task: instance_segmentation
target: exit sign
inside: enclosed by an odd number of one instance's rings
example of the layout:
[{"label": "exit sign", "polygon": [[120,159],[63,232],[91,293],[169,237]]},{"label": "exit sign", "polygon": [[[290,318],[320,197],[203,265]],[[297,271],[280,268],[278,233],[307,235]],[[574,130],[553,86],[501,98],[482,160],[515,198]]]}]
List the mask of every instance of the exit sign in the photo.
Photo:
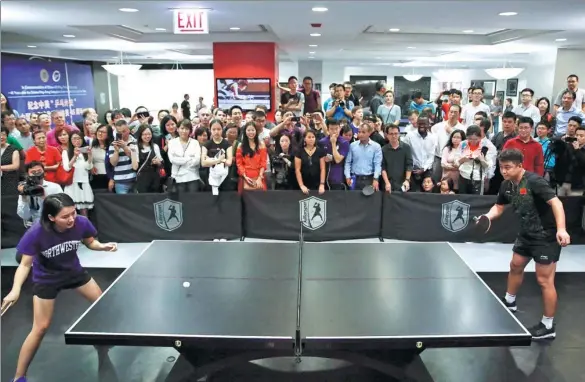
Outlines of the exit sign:
[{"label": "exit sign", "polygon": [[173,14],[174,32],[176,34],[209,34],[208,15],[207,10],[199,9],[176,9]]}]

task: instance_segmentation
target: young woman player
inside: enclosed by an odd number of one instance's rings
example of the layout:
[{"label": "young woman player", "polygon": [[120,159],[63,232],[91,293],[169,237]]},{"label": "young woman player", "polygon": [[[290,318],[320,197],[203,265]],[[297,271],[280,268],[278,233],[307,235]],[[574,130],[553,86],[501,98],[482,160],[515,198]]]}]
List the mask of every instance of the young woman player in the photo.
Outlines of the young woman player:
[{"label": "young woman player", "polygon": [[97,251],[117,251],[117,243],[102,244],[96,239],[97,231],[91,222],[84,216],[77,216],[75,203],[68,194],[61,193],[47,196],[43,203],[41,218],[37,223],[33,224],[20,240],[16,250],[23,254],[21,263],[16,271],[12,289],[2,302],[2,312],[17,301],[20,295],[21,288],[33,265],[33,328],[22,345],[13,382],[26,382],[27,370],[50,324],[53,315],[55,299],[62,289],[74,289],[91,302],[96,301],[102,293],[99,286],[81,265],[77,253],[78,246],[82,243],[89,249]]}]

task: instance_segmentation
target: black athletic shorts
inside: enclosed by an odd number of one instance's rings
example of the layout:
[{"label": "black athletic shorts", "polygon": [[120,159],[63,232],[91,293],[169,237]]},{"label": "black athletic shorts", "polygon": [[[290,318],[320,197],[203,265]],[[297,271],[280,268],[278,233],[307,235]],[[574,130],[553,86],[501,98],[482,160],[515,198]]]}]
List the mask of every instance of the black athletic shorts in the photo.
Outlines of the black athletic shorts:
[{"label": "black athletic shorts", "polygon": [[536,263],[546,265],[558,262],[560,257],[561,247],[556,240],[556,238],[552,238],[547,240],[536,240],[518,237],[514,243],[513,252],[522,256],[532,258]]},{"label": "black athletic shorts", "polygon": [[66,280],[62,282],[49,284],[38,283],[34,283],[33,288],[33,295],[37,296],[38,298],[43,299],[51,300],[55,299],[61,290],[70,289],[75,289],[85,285],[91,280],[91,276],[85,271],[84,272],[77,274]]}]

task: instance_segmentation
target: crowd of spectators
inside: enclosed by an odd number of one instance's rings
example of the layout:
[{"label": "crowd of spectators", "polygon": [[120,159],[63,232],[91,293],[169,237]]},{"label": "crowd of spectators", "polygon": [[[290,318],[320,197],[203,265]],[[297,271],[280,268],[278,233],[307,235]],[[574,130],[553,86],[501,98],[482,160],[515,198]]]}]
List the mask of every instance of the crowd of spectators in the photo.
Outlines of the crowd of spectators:
[{"label": "crowd of spectators", "polygon": [[22,193],[22,183],[31,167],[24,164],[34,164],[37,172],[42,171],[45,182],[56,184],[73,199],[82,215],[93,208],[94,192],[137,193],[176,192],[181,193],[256,190],[298,190],[306,194],[359,189],[369,186],[384,192],[420,192],[474,194],[496,194],[502,181],[497,162],[497,154],[506,148],[518,148],[524,153],[524,168],[547,178],[560,195],[583,195],[585,187],[585,161],[584,92],[578,88],[578,78],[572,75],[551,109],[549,100],[542,98],[532,105],[533,90],[524,88],[520,93],[522,102],[513,109],[489,106],[483,102],[483,88],[470,88],[468,103],[463,104],[461,91],[455,89],[444,93],[434,103],[424,100],[420,93],[414,94],[407,111],[394,104],[394,93],[382,82],[376,84],[376,95],[366,104],[355,96],[350,83],[331,84],[331,97],[323,102],[310,77],[304,78],[301,87],[294,76],[282,90],[279,108],[270,119],[265,105],[246,111],[237,105],[227,110],[205,106],[201,97],[192,115],[188,95],[182,103],[152,116],[146,107],[108,111],[101,121],[94,109],[84,109],[82,121],[68,125],[62,112],[31,114],[29,120],[12,109],[3,95],[1,143],[2,155],[2,195]]}]

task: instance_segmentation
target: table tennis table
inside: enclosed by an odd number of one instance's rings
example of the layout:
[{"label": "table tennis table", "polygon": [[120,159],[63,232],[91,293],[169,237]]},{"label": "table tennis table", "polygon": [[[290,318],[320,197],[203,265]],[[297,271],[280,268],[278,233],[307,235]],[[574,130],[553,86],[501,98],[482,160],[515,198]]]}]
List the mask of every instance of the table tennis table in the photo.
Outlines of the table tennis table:
[{"label": "table tennis table", "polygon": [[297,243],[153,241],[132,265],[121,274],[104,293],[65,333],[66,344],[173,347],[203,376],[240,362],[279,357],[293,357],[300,363],[305,356],[345,360],[379,370],[399,380],[404,377],[407,368],[425,348],[505,346],[529,346],[532,338],[526,329],[448,243],[304,243],[302,239]]}]

